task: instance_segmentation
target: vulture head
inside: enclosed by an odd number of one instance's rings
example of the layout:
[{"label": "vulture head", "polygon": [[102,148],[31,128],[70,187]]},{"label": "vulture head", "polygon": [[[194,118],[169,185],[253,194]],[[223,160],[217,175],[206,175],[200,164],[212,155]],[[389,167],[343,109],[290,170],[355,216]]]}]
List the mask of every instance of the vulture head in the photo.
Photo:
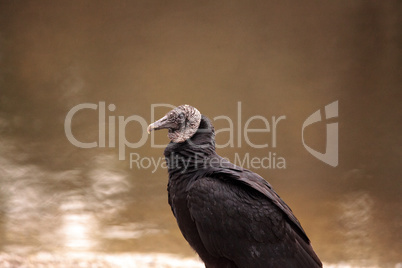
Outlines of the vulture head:
[{"label": "vulture head", "polygon": [[171,141],[176,143],[180,143],[185,141],[193,136],[197,131],[201,121],[201,113],[195,108],[189,105],[182,105],[177,107],[169,112],[163,117],[155,122],[149,125],[147,129],[149,134],[152,130],[168,129],[168,136]]}]

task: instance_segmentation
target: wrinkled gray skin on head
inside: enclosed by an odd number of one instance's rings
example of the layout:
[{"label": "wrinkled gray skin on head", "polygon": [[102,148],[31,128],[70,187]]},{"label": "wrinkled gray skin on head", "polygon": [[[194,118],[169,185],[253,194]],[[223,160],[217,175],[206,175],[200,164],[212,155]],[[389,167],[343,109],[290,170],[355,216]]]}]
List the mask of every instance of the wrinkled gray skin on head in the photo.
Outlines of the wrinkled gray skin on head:
[{"label": "wrinkled gray skin on head", "polygon": [[157,121],[149,125],[147,130],[149,134],[153,130],[168,129],[168,136],[171,141],[176,143],[180,143],[192,137],[196,132],[200,124],[201,118],[201,114],[196,108],[189,105],[182,105],[177,107],[169,112],[163,117]]}]

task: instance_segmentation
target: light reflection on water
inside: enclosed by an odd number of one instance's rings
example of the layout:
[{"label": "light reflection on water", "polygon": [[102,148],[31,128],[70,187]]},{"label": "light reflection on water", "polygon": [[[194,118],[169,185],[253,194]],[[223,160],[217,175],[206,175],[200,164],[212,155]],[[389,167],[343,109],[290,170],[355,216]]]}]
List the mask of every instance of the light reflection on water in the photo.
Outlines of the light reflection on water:
[{"label": "light reflection on water", "polygon": [[143,236],[148,235],[154,234],[162,232],[163,231],[159,229],[155,226],[151,224],[141,223],[132,223],[128,224],[111,226],[103,231],[102,237],[108,239],[118,239],[122,240],[129,239],[137,239]]},{"label": "light reflection on water", "polygon": [[57,255],[46,253],[39,253],[34,255],[22,257],[20,256],[2,253],[4,254],[0,254],[0,267],[5,268],[27,267],[32,268],[55,268],[59,267],[68,268],[89,268],[87,267],[96,268],[198,268],[205,267],[203,263],[194,258],[183,258],[178,256],[167,254],[149,253],[151,254],[105,254],[101,255],[92,253],[72,253]]},{"label": "light reflection on water", "polygon": [[345,230],[343,234],[345,239],[345,251],[352,263],[359,263],[367,266],[371,263],[379,263],[370,253],[373,249],[373,242],[370,235],[371,229],[372,228],[371,223],[373,219],[372,211],[373,209],[374,203],[373,199],[368,192],[360,190],[352,192],[343,196],[342,201],[338,202],[342,212],[340,216],[340,223],[344,230]]},{"label": "light reflection on water", "polygon": [[84,208],[85,204],[81,201],[77,199],[78,200],[72,200],[66,203],[62,204],[61,208],[62,214],[61,213],[62,223],[60,232],[63,236],[63,245],[66,250],[79,251],[86,251],[93,250],[96,245],[96,242],[94,238],[95,233],[97,230],[97,223],[93,216],[89,213],[84,213]]},{"label": "light reflection on water", "polygon": [[[113,163],[113,158],[107,155],[99,155],[93,159],[90,171],[74,170],[59,172],[45,171],[34,165],[18,165],[0,157],[0,174],[3,180],[1,187],[4,201],[2,207],[5,215],[3,224],[5,231],[3,246],[3,251],[0,255],[0,267],[117,267],[204,267],[195,255],[191,258],[161,253],[128,253],[110,254],[102,250],[107,241],[122,241],[137,240],[144,237],[151,239],[153,235],[163,234],[167,231],[152,222],[114,222],[110,220],[119,216],[125,208],[125,200],[121,196],[130,191],[132,186],[127,179],[127,175],[117,170]],[[370,255],[370,222],[372,218],[373,199],[367,191],[352,191],[344,196],[338,204],[340,212],[339,221],[341,225],[350,262],[338,264],[324,264],[326,268],[379,267],[371,265],[377,260],[366,257]],[[67,181],[76,181],[79,187],[69,187],[65,189],[54,189],[45,183],[48,179],[56,179],[60,183]],[[83,180],[83,176],[89,177],[87,185],[80,184],[78,180]],[[400,268],[400,264],[394,266]]]}]

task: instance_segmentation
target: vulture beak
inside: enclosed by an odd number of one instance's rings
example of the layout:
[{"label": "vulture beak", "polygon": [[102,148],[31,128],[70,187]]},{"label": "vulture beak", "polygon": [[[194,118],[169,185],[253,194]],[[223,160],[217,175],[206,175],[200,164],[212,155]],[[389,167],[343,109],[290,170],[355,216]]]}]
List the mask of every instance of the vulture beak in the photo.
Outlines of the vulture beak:
[{"label": "vulture beak", "polygon": [[169,121],[167,116],[165,116],[155,122],[149,125],[147,129],[148,134],[150,134],[151,131],[156,130],[170,128],[175,128],[176,126],[176,124]]}]

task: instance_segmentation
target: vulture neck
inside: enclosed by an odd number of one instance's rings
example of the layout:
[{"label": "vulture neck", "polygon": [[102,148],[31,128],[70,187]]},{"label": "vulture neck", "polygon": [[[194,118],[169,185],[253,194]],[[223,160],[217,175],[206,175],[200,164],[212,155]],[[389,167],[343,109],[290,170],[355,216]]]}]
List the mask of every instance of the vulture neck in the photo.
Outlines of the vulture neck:
[{"label": "vulture neck", "polygon": [[214,129],[209,119],[203,115],[202,115],[199,127],[196,133],[189,139],[181,143],[170,142],[164,152],[170,174],[178,172],[184,173],[197,171],[198,169],[202,168],[202,164],[209,158],[216,156],[215,147],[215,134]]}]

